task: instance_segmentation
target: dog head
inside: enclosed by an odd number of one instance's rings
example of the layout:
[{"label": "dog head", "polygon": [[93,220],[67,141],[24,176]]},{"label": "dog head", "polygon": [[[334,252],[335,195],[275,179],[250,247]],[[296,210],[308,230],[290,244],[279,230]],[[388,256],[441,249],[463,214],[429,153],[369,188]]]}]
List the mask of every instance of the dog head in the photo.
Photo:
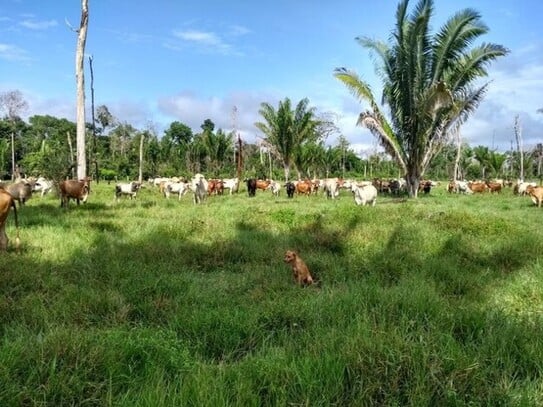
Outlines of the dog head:
[{"label": "dog head", "polygon": [[289,264],[295,261],[297,256],[296,252],[289,250],[287,250],[284,258],[285,263],[289,263]]}]

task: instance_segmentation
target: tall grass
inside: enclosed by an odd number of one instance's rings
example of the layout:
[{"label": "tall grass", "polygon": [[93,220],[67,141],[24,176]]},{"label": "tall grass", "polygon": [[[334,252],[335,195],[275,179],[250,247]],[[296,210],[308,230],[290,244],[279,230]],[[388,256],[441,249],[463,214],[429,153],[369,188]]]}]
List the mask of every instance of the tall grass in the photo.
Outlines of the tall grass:
[{"label": "tall grass", "polygon": [[[543,250],[542,211],[508,191],[496,196],[456,196],[437,189],[413,202],[381,196],[376,207],[357,207],[346,191],[336,201],[318,197],[273,198],[270,193],[211,197],[202,205],[194,206],[189,196],[167,200],[151,188],[142,190],[137,200],[114,202],[112,185],[95,184],[88,204],[61,210],[57,197],[33,198],[20,211],[22,253],[11,250],[0,256],[0,405],[112,405],[141,406],[294,405],[322,406],[425,405],[543,405]],[[296,287],[282,258],[286,249],[298,250],[320,282],[309,288]],[[14,236],[13,222],[8,220],[8,236]]]}]

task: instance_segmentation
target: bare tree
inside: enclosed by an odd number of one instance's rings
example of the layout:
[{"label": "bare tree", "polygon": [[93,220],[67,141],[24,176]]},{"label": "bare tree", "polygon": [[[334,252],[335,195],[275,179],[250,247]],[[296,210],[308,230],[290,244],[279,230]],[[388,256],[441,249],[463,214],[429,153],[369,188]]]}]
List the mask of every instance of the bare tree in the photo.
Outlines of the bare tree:
[{"label": "bare tree", "polygon": [[12,170],[11,179],[14,180],[16,174],[15,151],[15,120],[28,108],[28,104],[24,99],[21,92],[18,89],[13,91],[10,91],[0,94],[0,107],[6,114],[13,127],[11,134],[11,148]]},{"label": "bare tree", "polygon": [[515,118],[514,130],[517,144],[517,148],[520,159],[520,170],[519,177],[520,181],[524,181],[524,160],[523,147],[522,132],[520,120],[519,115],[516,115]]},{"label": "bare tree", "polygon": [[455,134],[457,146],[457,150],[455,159],[453,181],[455,182],[458,180],[459,176],[459,164],[461,156],[461,149],[462,143],[461,145],[460,128],[458,127],[453,130]]},{"label": "bare tree", "polygon": [[78,34],[75,65],[76,69],[77,95],[76,133],[77,163],[77,173],[78,179],[82,179],[86,178],[86,151],[85,134],[86,130],[85,107],[84,55],[88,25],[88,0],[81,0],[81,7],[82,9],[79,29],[70,28]]}]

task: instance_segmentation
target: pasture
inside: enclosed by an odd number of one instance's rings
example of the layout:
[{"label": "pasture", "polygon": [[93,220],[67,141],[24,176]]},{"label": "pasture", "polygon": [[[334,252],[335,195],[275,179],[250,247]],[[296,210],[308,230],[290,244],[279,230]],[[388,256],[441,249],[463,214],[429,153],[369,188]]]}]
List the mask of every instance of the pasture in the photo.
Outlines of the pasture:
[{"label": "pasture", "polygon": [[[93,184],[87,204],[62,210],[57,196],[34,197],[19,211],[22,251],[15,254],[13,216],[8,219],[9,252],[0,255],[0,405],[60,406],[64,405],[167,406],[330,406],[543,405],[543,210],[533,206],[529,198],[514,196],[509,188],[500,195],[448,195],[444,183],[427,195],[410,201],[380,195],[375,207],[356,207],[349,191],[342,191],[338,200],[327,200],[322,196],[288,198],[258,191],[255,198],[248,198],[242,186],[240,194],[209,197],[203,205],[194,206],[191,195],[167,200],[151,187],[141,189],[136,200],[114,200],[114,184]],[[287,249],[297,249],[320,283],[303,289],[295,285],[282,256]]]}]

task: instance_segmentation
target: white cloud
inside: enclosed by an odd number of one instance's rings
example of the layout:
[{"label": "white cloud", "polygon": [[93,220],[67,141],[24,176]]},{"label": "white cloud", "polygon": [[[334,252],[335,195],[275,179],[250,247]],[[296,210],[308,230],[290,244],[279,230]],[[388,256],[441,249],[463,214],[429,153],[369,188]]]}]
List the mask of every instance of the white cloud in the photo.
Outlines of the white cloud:
[{"label": "white cloud", "polygon": [[56,20],[39,21],[31,19],[27,19],[22,21],[18,24],[24,27],[33,30],[45,30],[49,28],[57,26],[58,24]]},{"label": "white cloud", "polygon": [[214,32],[210,32],[194,30],[187,30],[181,31],[177,30],[173,32],[173,36],[185,42],[198,46],[207,51],[214,51],[223,54],[228,54],[232,53],[232,46],[226,42]]},{"label": "white cloud", "polygon": [[0,43],[0,58],[9,61],[28,61],[30,58],[25,50],[16,46],[9,44]]}]

